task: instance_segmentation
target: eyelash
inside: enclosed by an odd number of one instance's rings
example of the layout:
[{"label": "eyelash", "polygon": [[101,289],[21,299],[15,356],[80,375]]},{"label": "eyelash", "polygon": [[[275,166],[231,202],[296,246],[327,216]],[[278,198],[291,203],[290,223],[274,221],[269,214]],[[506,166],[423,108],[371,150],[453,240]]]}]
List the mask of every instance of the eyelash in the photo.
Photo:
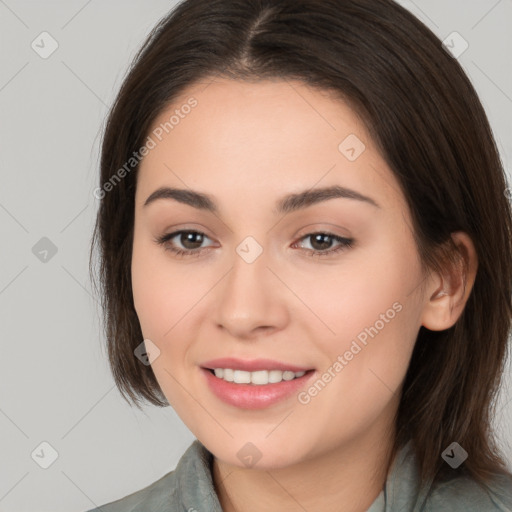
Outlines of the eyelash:
[{"label": "eyelash", "polygon": [[[330,237],[341,244],[338,248],[321,251],[309,249],[305,249],[307,255],[311,257],[323,257],[332,255],[353,247],[355,240],[338,236],[328,232],[319,231],[319,232],[308,233],[299,239],[299,241],[319,234],[326,235]],[[173,238],[184,233],[193,233],[207,237],[204,233],[193,230],[181,230],[155,238],[157,244],[164,246],[165,250],[173,253],[178,257],[197,256],[201,255],[203,251],[207,249],[207,247],[194,250],[188,250],[178,249],[168,244],[169,241]]]}]

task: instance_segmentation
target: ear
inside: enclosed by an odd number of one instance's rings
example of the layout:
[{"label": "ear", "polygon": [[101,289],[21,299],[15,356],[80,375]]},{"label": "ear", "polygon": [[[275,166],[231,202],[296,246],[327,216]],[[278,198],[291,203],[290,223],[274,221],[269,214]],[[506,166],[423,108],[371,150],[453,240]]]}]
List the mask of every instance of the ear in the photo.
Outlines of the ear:
[{"label": "ear", "polygon": [[462,313],[475,281],[478,264],[478,258],[471,238],[464,232],[453,232],[452,238],[458,250],[459,258],[457,264],[448,264],[440,276],[437,272],[425,291],[425,304],[422,316],[422,325],[431,330],[438,331],[448,329],[454,325]]}]

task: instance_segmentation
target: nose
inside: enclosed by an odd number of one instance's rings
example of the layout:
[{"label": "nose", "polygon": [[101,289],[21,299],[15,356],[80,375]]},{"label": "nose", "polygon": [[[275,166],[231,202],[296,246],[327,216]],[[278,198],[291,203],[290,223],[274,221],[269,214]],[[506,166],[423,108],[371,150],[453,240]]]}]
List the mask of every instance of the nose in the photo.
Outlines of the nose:
[{"label": "nose", "polygon": [[251,339],[260,335],[270,333],[284,328],[289,320],[289,315],[287,305],[290,293],[286,294],[286,288],[276,275],[277,271],[268,267],[269,262],[265,250],[255,261],[249,263],[236,253],[233,259],[233,266],[219,285],[216,298],[215,319],[217,326],[238,339]]}]

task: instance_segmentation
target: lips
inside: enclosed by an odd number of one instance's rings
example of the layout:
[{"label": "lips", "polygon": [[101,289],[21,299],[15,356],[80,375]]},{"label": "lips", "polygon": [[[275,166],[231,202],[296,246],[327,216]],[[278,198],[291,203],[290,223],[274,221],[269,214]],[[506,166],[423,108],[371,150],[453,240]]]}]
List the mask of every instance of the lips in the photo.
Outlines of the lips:
[{"label": "lips", "polygon": [[308,367],[304,367],[278,361],[269,359],[262,359],[244,360],[231,357],[227,357],[206,361],[199,365],[203,368],[212,370],[216,368],[226,368],[236,370],[242,370],[252,372],[262,370],[276,370],[298,372],[311,370],[314,368]]},{"label": "lips", "polygon": [[[216,377],[210,369],[202,368],[200,371],[201,378],[212,394],[224,403],[234,407],[249,410],[253,410],[264,409],[285,401],[296,406],[297,402],[293,397],[309,384],[315,378],[316,372],[314,370],[308,371],[300,377],[291,380],[259,385],[228,382],[221,378]],[[221,360],[214,360],[216,365]]]}]

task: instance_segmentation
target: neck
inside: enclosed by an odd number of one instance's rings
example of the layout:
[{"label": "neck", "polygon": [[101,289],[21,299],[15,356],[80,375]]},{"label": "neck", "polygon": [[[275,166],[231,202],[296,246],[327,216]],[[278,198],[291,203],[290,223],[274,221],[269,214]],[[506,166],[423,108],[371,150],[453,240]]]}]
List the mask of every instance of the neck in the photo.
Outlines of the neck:
[{"label": "neck", "polygon": [[383,489],[391,462],[392,436],[385,440],[364,438],[342,445],[288,467],[269,470],[248,469],[232,466],[214,458],[212,472],[215,487],[223,512],[259,512],[271,510],[286,512],[301,510],[321,510],[325,512],[365,512]]}]

